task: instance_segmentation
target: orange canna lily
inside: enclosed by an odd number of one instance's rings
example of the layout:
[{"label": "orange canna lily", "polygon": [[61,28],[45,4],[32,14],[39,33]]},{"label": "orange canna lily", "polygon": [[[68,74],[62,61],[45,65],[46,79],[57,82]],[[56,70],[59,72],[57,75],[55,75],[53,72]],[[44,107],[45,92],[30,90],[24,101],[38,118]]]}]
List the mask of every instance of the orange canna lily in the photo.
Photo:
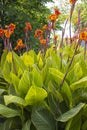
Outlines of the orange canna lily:
[{"label": "orange canna lily", "polygon": [[32,29],[30,22],[26,22],[25,25],[26,23],[26,27],[24,29],[25,32],[29,30],[33,30]]},{"label": "orange canna lily", "polygon": [[59,16],[61,14],[59,10],[56,8],[54,10],[56,15]]},{"label": "orange canna lily", "polygon": [[22,39],[18,39],[17,41],[17,45],[14,49],[15,51],[20,49],[25,48],[25,44],[23,43]]},{"label": "orange canna lily", "polygon": [[4,30],[2,29],[0,29],[0,37],[4,35]]},{"label": "orange canna lily", "polygon": [[23,43],[21,39],[18,39],[17,41],[17,45],[20,46],[22,46]]},{"label": "orange canna lily", "polygon": [[7,30],[4,30],[4,33],[6,38],[10,38],[11,34],[12,33]]},{"label": "orange canna lily", "polygon": [[79,39],[82,40],[87,41],[87,32],[86,31],[82,31],[79,36]]},{"label": "orange canna lily", "polygon": [[56,14],[52,14],[49,16],[49,20],[54,22],[55,21],[56,21],[58,17],[57,16]]},{"label": "orange canna lily", "polygon": [[40,39],[40,43],[44,45],[46,45],[46,39]]},{"label": "orange canna lily", "polygon": [[12,23],[7,27],[11,30],[14,30],[16,26],[16,25]]},{"label": "orange canna lily", "polygon": [[43,31],[38,29],[38,30],[35,31],[35,37],[40,37],[43,33]]},{"label": "orange canna lily", "polygon": [[46,23],[43,27],[43,30],[47,30],[47,26]]},{"label": "orange canna lily", "polygon": [[70,3],[73,4],[78,0],[69,0]]}]

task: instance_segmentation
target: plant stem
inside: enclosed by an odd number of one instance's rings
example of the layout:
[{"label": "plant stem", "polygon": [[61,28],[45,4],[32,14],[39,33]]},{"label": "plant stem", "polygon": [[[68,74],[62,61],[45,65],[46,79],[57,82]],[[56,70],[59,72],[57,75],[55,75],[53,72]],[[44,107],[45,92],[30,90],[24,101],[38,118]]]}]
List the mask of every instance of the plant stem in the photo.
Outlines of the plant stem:
[{"label": "plant stem", "polygon": [[60,84],[60,90],[63,85],[66,77],[68,73],[73,61],[76,54],[77,49],[79,44],[79,40],[77,44],[78,45],[76,45],[74,53],[70,62],[64,76]]},{"label": "plant stem", "polygon": [[[67,25],[68,19],[66,19],[64,27],[62,31],[62,38],[60,44],[60,48],[62,48],[63,47],[63,43],[65,31],[66,25]],[[61,61],[60,66],[60,70],[62,67],[62,53],[60,51],[60,57]]]},{"label": "plant stem", "polygon": [[86,43],[85,41],[84,52],[84,61],[86,58]]}]

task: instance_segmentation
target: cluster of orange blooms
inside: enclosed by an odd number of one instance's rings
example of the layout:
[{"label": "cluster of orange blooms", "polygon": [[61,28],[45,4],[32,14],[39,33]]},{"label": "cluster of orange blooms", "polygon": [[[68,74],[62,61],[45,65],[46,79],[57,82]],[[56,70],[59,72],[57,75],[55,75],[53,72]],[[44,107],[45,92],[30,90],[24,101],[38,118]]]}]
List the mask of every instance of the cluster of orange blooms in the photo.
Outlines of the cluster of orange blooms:
[{"label": "cluster of orange blooms", "polygon": [[43,31],[39,29],[35,31],[35,37],[37,37],[39,39],[40,43],[46,45],[46,39],[44,39],[42,35],[43,35]]},{"label": "cluster of orange blooms", "polygon": [[4,37],[5,35],[6,38],[10,38],[10,37],[14,32],[14,30],[16,26],[15,24],[11,23],[10,25],[6,26],[6,27],[5,31],[4,29],[0,29],[0,37]]},{"label": "cluster of orange blooms", "polygon": [[60,14],[61,14],[59,10],[57,9],[53,10],[55,11],[53,15],[52,13],[49,17],[49,20],[53,22],[55,22]]},{"label": "cluster of orange blooms", "polygon": [[25,45],[21,39],[18,39],[17,42],[17,44],[15,48],[14,47],[15,52],[17,50],[21,50],[19,49],[25,48]]},{"label": "cluster of orange blooms", "polygon": [[81,40],[87,41],[87,28],[83,29],[80,33],[79,38]]},{"label": "cluster of orange blooms", "polygon": [[26,32],[30,30],[32,30],[32,28],[30,22],[26,22],[25,25],[26,25],[24,29],[25,33]]},{"label": "cluster of orange blooms", "polygon": [[[52,30],[50,29],[54,29],[53,26],[53,22],[54,24],[60,14],[60,12],[57,8],[54,10],[54,14],[51,14],[49,17],[50,24],[45,25],[47,24],[45,24],[43,27],[43,30],[38,29],[35,31],[35,35],[34,36],[38,38],[41,44],[46,45],[48,40],[48,36],[47,38],[46,35],[44,39],[44,32],[48,32],[48,33]],[[0,36],[4,41],[5,38],[10,39],[11,36],[14,32],[14,30],[16,26],[16,25],[12,23],[10,24],[7,26],[6,25],[6,29],[4,29],[0,28]],[[30,22],[27,22],[26,21],[24,30],[25,34],[25,43],[29,42],[28,41],[28,32],[32,30],[32,26],[31,26]],[[13,49],[15,50],[19,50],[25,47],[25,45],[22,40],[23,39],[18,39],[17,42],[17,44],[15,48]],[[59,36],[54,36],[54,41],[56,42],[58,37]]]}]

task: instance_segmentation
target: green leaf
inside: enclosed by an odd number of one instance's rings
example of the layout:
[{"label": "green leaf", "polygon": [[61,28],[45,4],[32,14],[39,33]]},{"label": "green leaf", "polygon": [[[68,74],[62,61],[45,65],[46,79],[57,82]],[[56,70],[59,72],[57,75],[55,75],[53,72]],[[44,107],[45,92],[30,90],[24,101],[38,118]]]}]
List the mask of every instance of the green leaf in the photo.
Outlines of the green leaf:
[{"label": "green leaf", "polygon": [[42,77],[39,71],[34,67],[32,73],[33,78],[32,83],[34,83],[36,86],[41,87],[42,87],[43,84]]},{"label": "green leaf", "polygon": [[31,57],[28,53],[24,53],[22,57],[21,58],[26,66],[29,67],[27,66],[32,66],[34,63],[34,57]]},{"label": "green leaf", "polygon": [[64,49],[63,54],[63,56],[68,56],[72,57],[74,52],[72,48],[70,46],[66,46]]},{"label": "green leaf", "polygon": [[65,122],[71,119],[76,116],[85,105],[85,103],[79,103],[79,104],[65,113],[61,115],[61,116],[57,118],[57,121]]},{"label": "green leaf", "polygon": [[70,121],[70,126],[68,128],[66,124],[66,129],[64,130],[81,130],[81,113],[78,114],[73,118],[70,120],[69,121],[67,124],[69,124]]},{"label": "green leaf", "polygon": [[87,87],[86,83],[87,85],[87,76],[82,78],[78,81],[76,82],[74,82],[74,83],[70,85],[70,88],[74,91],[77,89]]},{"label": "green leaf", "polygon": [[42,110],[36,110],[32,112],[31,119],[33,123],[37,130],[55,130],[55,120],[54,122],[53,118],[48,111]]},{"label": "green leaf", "polygon": [[18,55],[14,52],[13,53],[14,62],[19,66],[19,69],[20,67],[23,72],[26,68],[26,67],[24,63]]},{"label": "green leaf", "polygon": [[53,94],[57,101],[62,102],[63,100],[63,98],[61,94],[57,89],[56,91],[56,87],[52,84],[51,80],[48,85],[48,92],[52,94]]},{"label": "green leaf", "polygon": [[5,92],[7,91],[4,89],[0,89],[0,95],[1,95]]},{"label": "green leaf", "polygon": [[4,97],[5,105],[7,105],[11,103],[17,104],[20,105],[25,106],[25,100],[20,97],[11,95],[5,95]]},{"label": "green leaf", "polygon": [[8,63],[12,63],[12,52],[8,52],[7,56],[6,57],[7,62],[8,60]]},{"label": "green leaf", "polygon": [[10,75],[11,69],[11,64],[6,61],[5,61],[2,72],[3,75],[5,80],[9,83],[11,83],[11,79]]},{"label": "green leaf", "polygon": [[[69,80],[70,84],[77,81],[82,77],[83,73],[82,69],[79,63],[76,63],[72,69],[68,74],[67,76],[67,80]],[[74,75],[74,76],[73,77],[73,75]]]},{"label": "green leaf", "polygon": [[30,87],[31,83],[30,82],[30,75],[29,71],[25,70],[19,82],[18,89],[18,90],[21,95],[21,96],[25,95]]},{"label": "green leaf", "polygon": [[44,100],[47,96],[47,91],[46,93],[45,89],[35,86],[31,86],[31,87],[28,92],[25,98],[26,103],[29,105],[33,105]]},{"label": "green leaf", "polygon": [[22,130],[30,130],[31,122],[29,119],[23,126]]},{"label": "green leaf", "polygon": [[60,78],[58,79],[62,80],[64,76],[64,74],[57,69],[53,68],[49,68],[50,75],[51,74],[55,77],[59,77],[56,79]]},{"label": "green leaf", "polygon": [[82,125],[82,130],[87,130],[87,119]]},{"label": "green leaf", "polygon": [[[72,94],[69,86],[65,80],[64,83],[62,87],[61,86],[61,91],[64,98],[64,99],[68,99],[69,103],[69,106],[72,107]],[[60,88],[60,84],[64,76],[64,74],[59,71],[59,70],[54,68],[50,68],[49,70],[52,76],[52,77],[54,80],[58,85]]]},{"label": "green leaf", "polygon": [[9,118],[17,116],[20,116],[19,112],[16,110],[9,108],[4,105],[0,104],[0,114],[5,117]]},{"label": "green leaf", "polygon": [[20,80],[15,74],[11,72],[10,75],[11,79],[11,83],[12,82],[17,93],[19,94],[18,89],[19,82]]},{"label": "green leaf", "polygon": [[1,59],[1,69],[3,69],[4,64],[6,60],[7,52],[7,50],[4,50],[6,51],[2,54]]}]

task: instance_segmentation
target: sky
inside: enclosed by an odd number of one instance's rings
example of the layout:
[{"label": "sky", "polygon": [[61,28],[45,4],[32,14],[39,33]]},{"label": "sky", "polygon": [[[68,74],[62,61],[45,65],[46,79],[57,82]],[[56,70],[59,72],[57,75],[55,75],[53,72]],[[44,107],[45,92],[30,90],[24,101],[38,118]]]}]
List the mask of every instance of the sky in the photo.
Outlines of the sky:
[{"label": "sky", "polygon": [[55,7],[53,6],[58,6],[59,4],[59,0],[52,0],[55,2],[53,3],[54,2],[49,2],[46,4],[48,8]]}]

